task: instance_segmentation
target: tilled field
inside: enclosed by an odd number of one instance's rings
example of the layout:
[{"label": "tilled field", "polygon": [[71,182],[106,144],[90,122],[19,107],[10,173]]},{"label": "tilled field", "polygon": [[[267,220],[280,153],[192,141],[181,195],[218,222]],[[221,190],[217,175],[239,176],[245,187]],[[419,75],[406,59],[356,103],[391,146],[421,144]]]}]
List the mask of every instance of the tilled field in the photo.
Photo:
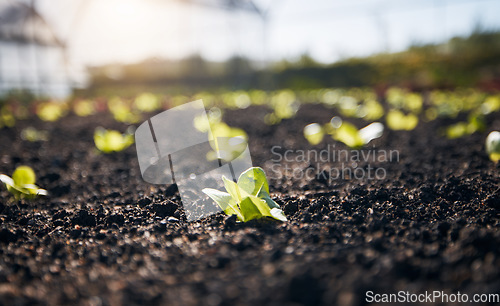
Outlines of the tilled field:
[{"label": "tilled field", "polygon": [[[500,212],[499,167],[489,160],[484,149],[485,132],[450,141],[440,135],[441,128],[452,122],[445,120],[422,122],[416,129],[406,132],[388,131],[363,150],[398,151],[398,160],[387,161],[373,160],[352,161],[299,159],[300,150],[347,149],[330,139],[312,148],[302,136],[303,127],[312,122],[327,123],[336,112],[318,105],[303,105],[295,118],[274,126],[262,124],[266,109],[253,106],[248,109],[226,112],[224,119],[229,125],[243,128],[248,133],[254,165],[263,167],[269,177],[272,196],[282,207],[289,220],[285,223],[262,221],[239,223],[221,213],[196,222],[186,222],[176,186],[153,186],[141,180],[134,145],[123,152],[106,155],[97,152],[92,138],[95,126],[125,130],[126,126],[115,122],[106,113],[83,118],[70,115],[52,124],[37,120],[21,121],[13,128],[0,130],[0,173],[10,174],[20,164],[30,165],[38,175],[37,184],[49,191],[50,197],[30,202],[12,203],[5,187],[0,187],[0,305],[40,304],[129,305],[141,304],[184,305],[358,305],[366,303],[366,292],[384,293],[437,291],[467,294],[470,300],[475,293],[500,293]],[[310,173],[331,174],[326,169],[377,167],[385,169],[386,176],[375,179],[348,177],[334,179],[325,175],[306,178],[283,172],[286,165],[294,171],[312,169]],[[32,143],[20,140],[20,131],[28,125],[50,131],[50,141]],[[500,115],[496,113],[487,116],[488,131],[500,129]],[[354,121],[360,128],[364,123]]]}]

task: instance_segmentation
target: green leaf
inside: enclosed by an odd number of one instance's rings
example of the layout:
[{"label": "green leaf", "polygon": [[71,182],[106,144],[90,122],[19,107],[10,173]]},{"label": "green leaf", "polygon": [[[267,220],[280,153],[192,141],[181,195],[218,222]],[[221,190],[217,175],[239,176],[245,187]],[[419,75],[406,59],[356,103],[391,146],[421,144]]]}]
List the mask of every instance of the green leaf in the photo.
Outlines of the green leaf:
[{"label": "green leaf", "polygon": [[219,207],[228,215],[233,215],[233,214],[237,215],[238,219],[243,220],[243,217],[238,209],[236,204],[231,195],[225,192],[210,188],[206,188],[202,190],[202,191],[218,204]]},{"label": "green leaf", "polygon": [[244,192],[237,184],[231,180],[230,180],[223,176],[222,178],[224,183],[225,188],[231,196],[237,203],[241,202],[243,197],[247,196],[249,195],[245,192],[243,195],[242,192]]},{"label": "green leaf", "polygon": [[288,221],[282,210],[278,208],[272,208],[270,212],[272,216],[272,217],[276,219],[284,222]]},{"label": "green leaf", "polygon": [[387,113],[386,120],[386,122],[389,128],[393,130],[412,130],[417,126],[418,122],[418,118],[416,115],[412,114],[404,115],[401,111],[397,110],[392,110]]},{"label": "green leaf", "polygon": [[317,123],[312,123],[306,126],[305,125],[303,132],[306,139],[311,145],[315,145],[319,144],[323,140],[325,132],[324,132],[322,126]]},{"label": "green leaf", "polygon": [[267,216],[268,217],[273,217],[271,210],[265,201],[255,196],[249,196],[245,198],[240,202],[240,207],[243,217],[243,221],[246,222],[250,220]]},{"label": "green leaf", "polygon": [[288,221],[277,203],[272,200],[269,195],[269,186],[264,171],[258,167],[252,167],[241,174],[237,184],[223,176],[222,178],[226,189],[228,193],[213,189],[207,188],[201,190],[206,194],[222,208],[225,213],[229,215],[236,214],[239,220],[245,222],[254,219],[264,217],[270,217],[282,221]]},{"label": "green leaf", "polygon": [[48,195],[47,191],[38,187],[38,186],[34,184],[36,177],[33,169],[27,166],[19,166],[14,172],[12,178],[4,174],[0,175],[0,181],[6,185],[8,191],[13,195],[15,199],[25,198],[30,199],[36,198],[37,196],[44,195],[44,196]]},{"label": "green leaf", "polygon": [[242,200],[239,204],[241,212],[243,216],[243,220],[242,221],[246,222],[250,220],[255,219],[262,217],[262,215],[259,209],[255,204],[250,197],[246,197],[246,198]]},{"label": "green leaf", "polygon": [[269,188],[265,173],[263,169],[259,167],[251,167],[240,175],[237,185],[251,195],[257,196],[261,192],[269,193]]},{"label": "green leaf", "polygon": [[357,128],[353,125],[347,122],[343,122],[339,128],[335,130],[333,137],[336,140],[342,142],[351,148],[358,148],[362,147],[365,143],[361,137]]},{"label": "green leaf", "polygon": [[260,198],[264,200],[268,204],[269,208],[279,208],[278,204],[270,198],[269,191],[269,187],[265,173],[263,169],[259,167],[252,167],[247,170],[241,174],[238,180],[238,186],[249,194]]},{"label": "green leaf", "polygon": [[30,184],[34,184],[36,180],[36,176],[35,173],[32,168],[31,168],[27,166],[19,166],[14,172],[12,176],[12,178],[14,182],[14,184],[20,186]]},{"label": "green leaf", "polygon": [[101,152],[106,153],[117,152],[121,151],[125,149],[134,143],[134,136],[129,133],[122,134],[115,130],[108,130],[101,128],[96,128],[94,135],[94,141],[96,146]]},{"label": "green leaf", "polygon": [[496,162],[500,161],[500,132],[498,131],[493,131],[487,136],[486,141],[486,151],[492,161]]}]

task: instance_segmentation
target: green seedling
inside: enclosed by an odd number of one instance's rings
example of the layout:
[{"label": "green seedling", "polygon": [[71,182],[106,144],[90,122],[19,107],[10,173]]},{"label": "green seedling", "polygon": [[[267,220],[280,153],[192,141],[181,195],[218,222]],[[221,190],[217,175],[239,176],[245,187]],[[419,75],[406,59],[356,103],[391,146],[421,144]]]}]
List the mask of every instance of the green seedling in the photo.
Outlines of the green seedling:
[{"label": "green seedling", "polygon": [[384,109],[382,105],[377,101],[374,99],[370,99],[365,101],[363,105],[362,110],[364,116],[361,118],[363,118],[368,121],[377,120],[381,118],[384,114]]},{"label": "green seedling", "polygon": [[21,131],[21,138],[24,140],[31,142],[48,141],[49,137],[49,135],[48,131],[42,130],[37,130],[36,128],[32,127],[27,127]]},{"label": "green seedling", "polygon": [[207,153],[207,160],[215,160],[219,158],[226,161],[231,161],[238,157],[247,148],[248,137],[247,133],[242,129],[228,126],[226,123],[222,122],[222,113],[220,109],[214,106],[208,113],[206,117],[202,115],[194,118],[193,125],[199,131],[208,134],[208,139],[213,150]]},{"label": "green seedling", "polygon": [[493,131],[487,136],[485,145],[486,147],[486,151],[490,158],[490,159],[496,163],[500,160],[500,132],[498,131]]},{"label": "green seedling", "polygon": [[67,106],[65,103],[53,101],[49,101],[51,102],[47,102],[39,104],[37,108],[36,112],[39,118],[44,121],[53,122],[58,120],[62,117],[66,115],[67,111]]},{"label": "green seedling", "polygon": [[143,112],[151,112],[157,110],[161,107],[160,101],[157,96],[151,93],[143,93],[136,97],[136,98],[134,102],[134,107],[140,111]]},{"label": "green seedling", "polygon": [[39,196],[45,196],[48,194],[46,190],[40,188],[35,184],[36,180],[36,176],[32,168],[25,166],[20,166],[13,172],[12,178],[4,174],[0,174],[0,179],[6,186],[8,191],[13,195],[16,200],[25,199],[33,199]]},{"label": "green seedling", "polygon": [[304,137],[308,140],[311,145],[316,145],[320,143],[323,139],[325,134],[323,128],[317,123],[312,123],[304,127]]},{"label": "green seedling", "polygon": [[239,221],[246,222],[250,220],[266,217],[270,217],[283,222],[288,220],[276,202],[270,198],[269,191],[269,187],[266,176],[262,168],[256,167],[252,167],[241,174],[237,183],[222,176],[225,188],[227,192],[223,192],[215,189],[207,188],[201,190],[206,194],[228,215],[236,215]]},{"label": "green seedling", "polygon": [[264,120],[266,124],[271,125],[278,124],[284,119],[289,119],[294,117],[300,107],[300,103],[296,100],[296,96],[294,92],[290,90],[283,90],[276,93],[271,97],[269,106],[270,105],[273,110],[273,112],[265,116]]},{"label": "green seedling", "polygon": [[398,110],[390,110],[387,114],[386,118],[386,122],[389,128],[393,130],[413,130],[417,126],[418,122],[418,118],[416,115],[412,114],[405,115],[404,113]]},{"label": "green seedling", "polygon": [[116,121],[122,122],[130,124],[136,123],[140,121],[142,117],[138,113],[133,111],[128,103],[120,98],[115,97],[108,100],[108,108]]},{"label": "green seedling", "polygon": [[89,100],[79,100],[74,103],[73,107],[73,111],[77,116],[84,117],[95,114],[96,111],[95,106],[93,101]]},{"label": "green seedling", "polygon": [[102,152],[105,153],[119,152],[127,148],[134,143],[134,134],[128,131],[124,135],[115,130],[107,130],[103,128],[99,127],[95,129],[94,137],[94,141],[97,149]]},{"label": "green seedling", "polygon": [[470,115],[467,122],[459,122],[450,126],[446,128],[446,135],[449,139],[453,139],[462,137],[468,135],[470,135],[478,131],[483,131],[486,129],[486,125],[482,116],[478,115]]},{"label": "green seedling", "polygon": [[359,130],[352,124],[345,122],[339,117],[333,117],[329,124],[322,128],[321,126],[313,124],[306,126],[307,132],[304,128],[304,134],[307,140],[313,145],[322,141],[325,132],[331,135],[333,139],[337,140],[354,149],[358,149],[366,145],[372,140],[380,137],[383,135],[384,125],[378,122],[374,122]]},{"label": "green seedling", "polygon": [[4,106],[0,108],[0,128],[4,127],[4,126],[8,127],[12,127],[15,126],[15,122],[16,122],[15,118],[13,114],[9,109],[7,106]]}]

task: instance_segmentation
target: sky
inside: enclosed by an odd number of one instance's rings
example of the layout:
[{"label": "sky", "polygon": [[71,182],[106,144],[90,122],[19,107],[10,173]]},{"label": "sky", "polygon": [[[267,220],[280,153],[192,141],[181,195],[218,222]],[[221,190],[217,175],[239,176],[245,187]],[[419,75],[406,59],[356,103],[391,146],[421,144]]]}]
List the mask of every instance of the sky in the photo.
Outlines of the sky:
[{"label": "sky", "polygon": [[154,57],[175,59],[198,53],[210,60],[222,61],[233,55],[244,55],[259,61],[273,61],[283,59],[293,60],[306,52],[322,63],[329,63],[345,58],[356,56],[364,56],[384,51],[395,52],[403,50],[413,43],[425,43],[440,42],[457,35],[469,35],[478,24],[487,29],[500,29],[500,0],[423,0],[417,1],[395,0],[354,0],[348,1],[326,0],[254,0],[267,18],[260,15],[241,11],[234,12],[171,0],[35,0],[37,8],[61,39],[67,41],[70,61],[75,65],[92,66],[113,63],[131,63]]}]

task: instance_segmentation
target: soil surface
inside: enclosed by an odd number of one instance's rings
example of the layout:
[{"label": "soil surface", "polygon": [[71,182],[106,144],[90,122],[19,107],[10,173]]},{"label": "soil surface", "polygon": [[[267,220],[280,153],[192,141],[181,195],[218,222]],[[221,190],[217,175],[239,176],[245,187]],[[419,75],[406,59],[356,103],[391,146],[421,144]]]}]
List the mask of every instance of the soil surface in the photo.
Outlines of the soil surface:
[{"label": "soil surface", "polygon": [[[40,304],[45,305],[157,305],[361,305],[366,303],[366,292],[382,293],[442,291],[450,293],[500,293],[500,203],[499,166],[489,160],[483,147],[487,132],[500,129],[500,113],[487,116],[488,131],[449,141],[441,135],[442,128],[455,121],[442,119],[422,123],[412,131],[385,131],[384,136],[375,140],[361,152],[375,151],[379,156],[391,150],[399,154],[391,160],[344,160],[300,158],[301,150],[330,150],[331,154],[348,148],[329,138],[313,147],[302,136],[303,127],[311,122],[327,123],[336,111],[319,105],[303,105],[294,119],[285,120],[275,127],[263,124],[266,108],[252,106],[245,110],[227,111],[224,116],[226,123],[247,130],[254,165],[263,167],[269,177],[272,196],[282,207],[289,220],[286,224],[267,220],[239,223],[221,213],[196,222],[186,222],[176,186],[153,186],[141,180],[134,146],[115,154],[99,154],[92,140],[96,125],[124,131],[128,126],[114,121],[106,113],[84,118],[69,115],[54,123],[41,122],[37,119],[21,121],[13,128],[0,130],[0,173],[11,174],[17,165],[30,165],[38,175],[37,184],[50,192],[49,198],[13,203],[4,185],[0,187],[0,305]],[[49,131],[50,141],[33,143],[21,140],[20,133],[27,125]],[[338,178],[329,175],[342,168],[359,170]],[[360,175],[370,167],[380,169],[376,178]],[[301,177],[299,169],[315,175]],[[368,123],[350,120],[360,128]]]}]

